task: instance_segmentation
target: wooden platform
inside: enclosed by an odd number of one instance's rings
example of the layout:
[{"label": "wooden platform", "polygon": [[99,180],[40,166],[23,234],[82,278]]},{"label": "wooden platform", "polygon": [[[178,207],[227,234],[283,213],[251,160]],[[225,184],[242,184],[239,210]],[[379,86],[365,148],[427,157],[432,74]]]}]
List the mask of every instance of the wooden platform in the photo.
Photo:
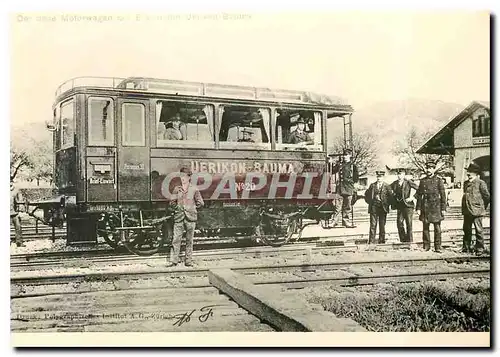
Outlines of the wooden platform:
[{"label": "wooden platform", "polygon": [[305,302],[296,297],[292,298],[278,287],[264,286],[256,286],[244,276],[228,269],[209,270],[209,279],[210,283],[229,296],[241,307],[257,317],[262,321],[274,327],[279,331],[290,332],[358,332],[367,331],[362,326],[350,319],[340,318],[329,312],[323,310],[321,306]]}]

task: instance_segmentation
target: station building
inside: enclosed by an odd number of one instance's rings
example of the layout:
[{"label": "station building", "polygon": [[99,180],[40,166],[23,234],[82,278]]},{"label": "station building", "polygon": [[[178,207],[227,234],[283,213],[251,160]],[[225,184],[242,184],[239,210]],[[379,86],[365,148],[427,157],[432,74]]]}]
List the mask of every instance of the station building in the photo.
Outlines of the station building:
[{"label": "station building", "polygon": [[473,161],[481,167],[481,177],[490,187],[490,179],[491,161],[490,156],[491,146],[490,148],[491,117],[490,102],[472,101],[468,106],[455,116],[443,127],[420,147],[416,152],[422,154],[428,154],[449,155],[453,156],[454,166],[454,184],[460,183],[460,187],[463,187],[463,182],[467,179],[466,174],[466,168]]}]

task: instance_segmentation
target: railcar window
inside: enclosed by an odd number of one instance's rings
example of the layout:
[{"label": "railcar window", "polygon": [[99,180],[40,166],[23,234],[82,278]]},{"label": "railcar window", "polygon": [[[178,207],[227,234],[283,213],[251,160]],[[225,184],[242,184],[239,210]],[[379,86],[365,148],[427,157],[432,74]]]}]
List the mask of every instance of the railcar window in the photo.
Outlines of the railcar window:
[{"label": "railcar window", "polygon": [[89,98],[88,105],[88,135],[89,145],[114,146],[114,109],[112,100],[108,98]]},{"label": "railcar window", "polygon": [[144,105],[136,103],[124,103],[122,106],[122,142],[124,146],[145,146],[145,110]]},{"label": "railcar window", "polygon": [[241,148],[271,150],[270,129],[270,117],[271,111],[267,108],[262,108],[238,106],[225,106],[220,108],[222,112],[219,139],[221,148],[232,148],[236,147]]},{"label": "railcar window", "polygon": [[61,149],[69,148],[74,146],[75,139],[74,138],[75,131],[74,112],[74,104],[73,100],[66,102],[61,105]]},{"label": "railcar window", "polygon": [[214,109],[213,105],[195,104],[167,101],[158,101],[156,110],[157,124],[157,147],[184,147],[211,148],[215,148],[214,131]]},{"label": "railcar window", "polygon": [[322,134],[322,113],[318,112],[303,110],[286,110],[278,109],[276,123],[276,148],[279,150],[296,150],[319,151],[323,151]]}]

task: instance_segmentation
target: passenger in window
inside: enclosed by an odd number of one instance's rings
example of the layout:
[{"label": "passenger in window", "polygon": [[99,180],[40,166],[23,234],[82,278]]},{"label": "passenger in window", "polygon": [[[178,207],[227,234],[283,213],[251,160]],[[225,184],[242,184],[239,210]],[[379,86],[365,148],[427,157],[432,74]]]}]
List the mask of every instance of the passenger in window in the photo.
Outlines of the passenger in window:
[{"label": "passenger in window", "polygon": [[183,140],[183,136],[181,131],[180,128],[182,122],[181,121],[180,115],[178,112],[172,119],[171,121],[165,123],[165,127],[166,129],[164,135],[164,139],[167,140]]},{"label": "passenger in window", "polygon": [[297,125],[295,130],[290,134],[289,139],[289,143],[292,144],[299,144],[304,143],[309,144],[313,144],[313,141],[309,134],[305,131],[305,120],[301,117],[298,118],[296,125]]},{"label": "passenger in window", "polygon": [[243,137],[240,139],[238,139],[238,142],[248,142],[255,143],[255,141],[252,137],[254,133],[251,131],[247,129],[243,129],[242,131]]}]

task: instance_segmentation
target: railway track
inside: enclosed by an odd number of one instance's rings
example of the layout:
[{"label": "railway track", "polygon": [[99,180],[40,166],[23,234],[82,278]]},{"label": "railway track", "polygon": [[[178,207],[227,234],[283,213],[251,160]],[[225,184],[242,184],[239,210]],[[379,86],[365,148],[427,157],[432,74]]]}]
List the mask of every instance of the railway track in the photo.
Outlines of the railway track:
[{"label": "railway track", "polygon": [[[158,267],[139,270],[121,270],[79,273],[63,273],[47,275],[36,275],[28,271],[11,276],[11,331],[96,332],[173,331],[281,331],[279,326],[274,325],[274,319],[264,319],[234,297],[212,279],[220,271],[230,271],[255,286],[255,291],[278,291],[267,296],[276,302],[262,302],[274,306],[283,302],[284,311],[289,317],[307,315],[308,321],[316,321],[314,316],[322,318],[319,328],[329,328],[328,319],[320,306],[311,306],[304,300],[299,301],[296,290],[316,286],[323,286],[336,288],[387,283],[415,282],[430,280],[446,280],[452,278],[490,278],[490,257],[467,255],[445,252],[441,255],[423,252],[391,252],[382,260],[383,252],[360,254],[344,254],[340,257],[327,256],[325,261],[321,261],[322,254],[314,254],[314,261],[297,257],[286,262],[277,258],[251,259],[249,264],[237,260],[205,262],[205,266],[190,268],[181,267],[175,268]],[[280,252],[275,247],[267,251]],[[193,319],[185,318],[186,314]]]},{"label": "railway track", "polygon": [[[241,254],[264,254],[283,253],[287,251],[299,251],[307,248],[324,251],[330,249],[340,250],[344,248],[348,250],[360,246],[367,245],[367,234],[353,234],[342,236],[340,240],[337,236],[315,237],[305,237],[299,242],[276,248],[265,246],[256,246],[252,240],[207,241],[203,240],[195,241],[195,256],[225,255],[229,256]],[[100,249],[69,251],[43,252],[11,255],[11,268],[31,267],[35,269],[39,267],[63,264],[65,260],[73,258],[82,258],[91,259],[95,263],[109,264],[117,261],[133,263],[156,259],[164,259],[161,254],[169,252],[169,247],[165,246],[158,255],[150,257],[139,257],[125,250]],[[460,245],[463,236],[462,231],[458,229],[442,230],[443,240],[443,245]],[[378,244],[377,247],[384,248],[408,247],[404,244],[390,242],[385,244]],[[485,243],[489,243],[489,228],[485,228]],[[414,242],[413,246],[422,246],[423,242]],[[421,232],[417,231],[413,233],[416,239]]]},{"label": "railway track", "polygon": [[[48,239],[52,237],[52,227],[32,224],[23,224],[23,238],[27,240]],[[357,224],[369,222],[369,216],[366,212],[366,208],[361,208],[359,207],[354,209],[354,223]],[[451,207],[445,215],[445,220],[462,220],[463,216],[459,207]],[[66,237],[66,226],[61,228],[55,228],[55,239],[62,239]],[[397,215],[395,211],[391,211],[387,217],[387,222],[395,222]],[[11,238],[14,238],[15,234],[14,228],[10,227],[10,234]],[[415,216],[413,221],[418,221],[417,215]]]},{"label": "railway track", "polygon": [[[450,277],[490,277],[489,256],[461,255],[463,256],[439,256],[404,259],[383,259],[348,260],[320,263],[282,264],[259,265],[225,264],[216,264],[216,268],[226,268],[250,277],[255,285],[283,285],[289,288],[300,288],[311,285],[325,284],[344,285],[348,286],[386,282],[419,281],[423,279],[444,279]],[[172,281],[181,281],[182,288],[200,288],[211,287],[206,277],[211,268],[207,266],[202,268],[161,268],[138,271],[113,271],[75,274],[70,273],[47,275],[21,275],[11,278],[11,298],[17,298],[66,294],[75,294],[73,290],[60,290],[65,287],[84,285],[84,289],[78,288],[78,294],[106,290],[133,290],[141,287],[140,281],[144,282],[147,289],[161,289],[177,287],[172,285]],[[378,267],[381,271],[389,271],[389,274],[367,273]],[[400,273],[404,268],[412,271]],[[98,284],[98,288],[92,288],[92,284]],[[27,286],[31,292],[27,292]],[[440,268],[436,269],[437,264]]]},{"label": "railway track", "polygon": [[[51,258],[43,257],[28,259],[20,257],[11,262],[11,271],[28,270],[36,270],[46,268],[55,268],[79,265],[83,266],[104,267],[112,265],[124,265],[145,264],[160,261],[165,261],[166,255],[159,255],[151,257],[144,257],[127,254],[116,255],[111,252],[104,254],[89,257],[85,257],[85,261],[72,261],[67,258],[74,258],[70,255],[64,257],[60,256]],[[352,250],[353,246],[340,246],[332,245],[323,246],[315,244],[305,243],[299,243],[292,245],[278,248],[268,247],[235,248],[219,249],[214,249],[194,252],[194,256],[197,260],[230,259],[239,256],[256,257],[256,258],[279,255],[285,257],[291,254],[296,255],[305,255],[317,253],[328,254],[333,251]],[[461,243],[461,239],[451,239],[442,241],[444,249],[450,246],[458,248]],[[406,245],[395,243],[377,244],[376,249],[388,249],[400,246],[405,248]],[[422,247],[422,242],[414,243],[414,247]],[[489,246],[490,240],[488,237],[485,241],[485,245]],[[182,252],[180,256],[182,260],[183,254]]]}]

